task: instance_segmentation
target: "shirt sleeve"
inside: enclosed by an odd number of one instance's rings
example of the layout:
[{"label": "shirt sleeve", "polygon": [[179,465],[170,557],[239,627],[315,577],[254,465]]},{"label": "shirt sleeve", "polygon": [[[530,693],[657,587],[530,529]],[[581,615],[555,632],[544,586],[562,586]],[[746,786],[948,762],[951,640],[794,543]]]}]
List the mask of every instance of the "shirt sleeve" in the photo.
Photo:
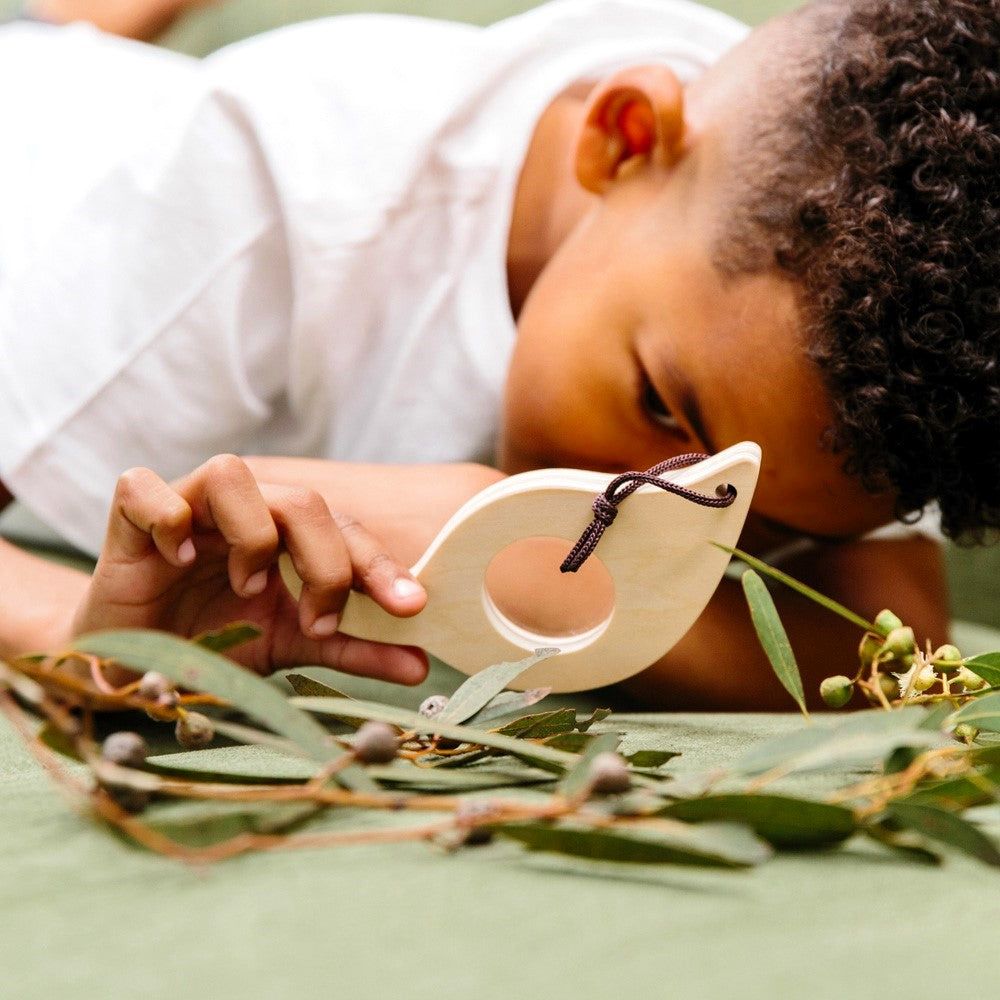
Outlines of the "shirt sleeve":
[{"label": "shirt sleeve", "polygon": [[184,96],[165,118],[155,140],[124,158],[64,215],[32,259],[0,287],[0,477],[17,497],[65,538],[88,551],[97,551],[103,538],[107,507],[118,475],[133,465],[148,465],[167,478],[185,473],[215,452],[240,450],[272,412],[285,384],[291,296],[290,268],[279,200],[250,122],[236,100],[217,90]]}]

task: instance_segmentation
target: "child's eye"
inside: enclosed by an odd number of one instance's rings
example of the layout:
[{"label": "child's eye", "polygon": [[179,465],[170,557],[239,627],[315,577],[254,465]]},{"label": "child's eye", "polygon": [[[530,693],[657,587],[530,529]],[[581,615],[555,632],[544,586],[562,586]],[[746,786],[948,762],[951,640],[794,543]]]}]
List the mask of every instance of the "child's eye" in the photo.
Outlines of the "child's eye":
[{"label": "child's eye", "polygon": [[651,383],[647,381],[643,391],[642,404],[647,416],[658,426],[667,430],[676,431],[681,429],[680,423],[665,404]]}]

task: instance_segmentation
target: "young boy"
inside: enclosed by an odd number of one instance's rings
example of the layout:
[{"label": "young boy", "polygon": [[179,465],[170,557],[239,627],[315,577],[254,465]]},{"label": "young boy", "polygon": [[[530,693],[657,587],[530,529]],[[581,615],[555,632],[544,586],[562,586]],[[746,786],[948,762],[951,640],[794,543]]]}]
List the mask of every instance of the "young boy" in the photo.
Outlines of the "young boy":
[{"label": "young boy", "polygon": [[[61,149],[83,160],[87,184],[68,182],[30,223],[18,183],[0,186],[0,217],[14,221],[0,237],[0,480],[72,540],[96,549],[116,470],[144,464],[171,478],[219,450],[311,455],[366,464],[270,459],[238,460],[218,459],[170,488],[146,471],[128,475],[116,495],[105,555],[92,586],[6,553],[39,588],[5,595],[6,649],[50,648],[74,629],[107,624],[158,624],[187,632],[205,604],[180,595],[206,581],[230,618],[238,602],[267,600],[269,631],[254,666],[306,658],[413,681],[423,668],[414,651],[364,648],[329,634],[349,575],[396,613],[416,613],[425,598],[404,572],[451,510],[497,474],[462,462],[495,454],[504,473],[557,464],[620,471],[750,438],[763,446],[763,471],[743,545],[760,553],[804,541],[785,568],[868,615],[888,604],[936,643],[947,629],[939,551],[925,536],[870,537],[873,528],[937,500],[947,533],[996,526],[998,518],[996,181],[998,8],[995,1],[819,0],[750,34],[719,14],[679,2],[598,0],[552,5],[487,30],[383,18],[340,19],[287,30],[228,50],[199,67],[145,58],[126,93],[107,39],[19,38],[14,73],[45,75],[47,51],[93,69],[99,48],[103,96],[119,105],[94,124],[115,141],[96,155],[78,130]],[[725,583],[688,637],[629,687],[648,702],[670,707],[784,707],[784,699],[756,648],[737,587]],[[792,596],[781,604],[810,681],[848,669],[857,634]],[[298,620],[267,567],[282,538],[308,581]],[[144,103],[159,101],[154,129],[126,150],[120,122],[140,129]],[[290,491],[310,484],[326,503]]]}]

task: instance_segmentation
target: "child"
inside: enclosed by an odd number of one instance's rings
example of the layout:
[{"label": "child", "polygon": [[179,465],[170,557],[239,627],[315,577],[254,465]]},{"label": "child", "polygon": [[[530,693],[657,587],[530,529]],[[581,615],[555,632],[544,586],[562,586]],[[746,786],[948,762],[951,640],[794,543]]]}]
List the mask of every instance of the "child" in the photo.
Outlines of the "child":
[{"label": "child", "polygon": [[[75,542],[96,548],[115,471],[136,463],[173,477],[224,449],[444,466],[341,466],[308,459],[251,459],[269,520],[295,554],[302,506],[269,507],[268,492],[308,483],[323,496],[322,538],[346,515],[380,538],[317,574],[299,624],[315,644],[342,596],[346,572],[374,561],[381,600],[398,613],[415,613],[424,595],[391,596],[391,586],[453,508],[496,474],[461,462],[495,454],[503,472],[556,464],[618,471],[751,438],[764,448],[762,476],[743,544],[759,553],[804,540],[785,568],[869,616],[887,604],[937,643],[947,630],[940,553],[926,536],[870,537],[872,529],[936,500],[949,534],[997,525],[996,344],[997,3],[993,0],[819,0],[750,34],[717,13],[675,1],[597,0],[553,4],[487,30],[387,18],[345,18],[294,28],[231,49],[198,66],[122,54],[105,39],[19,38],[17,75],[46,74],[46,53],[91,70],[100,49],[101,85],[111,107],[92,124],[115,141],[97,156],[71,127],[61,152],[85,162],[88,186],[66,182],[38,221],[17,164],[0,217],[14,222],[0,236],[0,429],[0,480]],[[738,590],[727,583],[676,650],[630,685],[645,701],[671,707],[784,707],[784,697],[757,651]],[[247,472],[223,458],[172,490],[143,472],[114,501],[106,567],[136,558],[116,528],[155,530],[180,497],[204,529],[227,480]],[[847,669],[857,634],[790,596],[785,618],[810,680]],[[58,603],[8,596],[4,622],[23,621],[24,605],[54,607],[28,646],[64,635],[85,586],[76,578]],[[100,571],[83,615],[87,625],[131,621],[112,579]],[[253,564],[235,545],[237,573],[215,561],[209,576],[252,598],[239,576]],[[201,572],[174,530],[171,587]],[[143,73],[115,88],[117,58]],[[190,622],[158,607],[159,623],[185,632]],[[155,129],[142,131],[142,106],[156,100]],[[402,680],[418,676],[413,659],[394,662]],[[137,131],[135,153],[124,147],[121,122]]]}]

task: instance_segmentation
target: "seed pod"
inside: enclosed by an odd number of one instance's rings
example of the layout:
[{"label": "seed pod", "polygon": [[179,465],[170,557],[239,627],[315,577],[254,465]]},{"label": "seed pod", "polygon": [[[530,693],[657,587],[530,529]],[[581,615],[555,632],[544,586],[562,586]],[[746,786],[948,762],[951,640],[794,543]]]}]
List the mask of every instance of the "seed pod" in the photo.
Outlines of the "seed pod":
[{"label": "seed pod", "polygon": [[164,675],[155,671],[150,671],[142,675],[137,692],[140,697],[151,700],[156,700],[169,692],[174,692],[174,684]]},{"label": "seed pod", "polygon": [[866,670],[870,668],[872,663],[881,650],[883,645],[883,637],[871,632],[866,632],[863,637],[859,645],[858,653],[861,666]]},{"label": "seed pod", "polygon": [[975,740],[979,733],[978,728],[966,723],[961,723],[955,727],[953,734],[954,738],[959,741],[967,744],[971,744]]},{"label": "seed pod", "polygon": [[895,677],[890,674],[880,672],[877,677],[877,681],[883,694],[889,701],[893,701],[901,696],[901,692],[899,684]]},{"label": "seed pod", "polygon": [[179,744],[186,749],[201,749],[210,745],[215,736],[215,731],[210,719],[201,713],[190,711],[184,711],[178,717],[175,729],[175,735]]},{"label": "seed pod", "polygon": [[988,682],[966,666],[961,665],[955,675],[953,682],[959,684],[967,690],[979,690],[987,686]]},{"label": "seed pod", "polygon": [[907,657],[912,657],[916,650],[916,642],[913,630],[910,626],[902,626],[892,630],[887,636],[882,651],[897,660],[905,662]]},{"label": "seed pod", "polygon": [[419,707],[418,711],[421,716],[432,719],[438,717],[443,711],[449,701],[449,697],[444,695],[432,695],[425,699]]},{"label": "seed pod", "polygon": [[140,734],[130,731],[119,731],[109,735],[102,744],[101,753],[105,759],[122,766],[134,768],[142,768],[149,753],[149,748],[145,740]]},{"label": "seed pod", "polygon": [[620,794],[628,791],[631,786],[631,776],[626,762],[620,755],[614,752],[608,751],[599,754],[595,757],[590,766],[588,787],[592,793],[600,795]]},{"label": "seed pod", "polygon": [[854,691],[854,685],[851,679],[843,675],[835,675],[824,679],[820,686],[820,695],[824,703],[831,708],[838,709],[849,703]]},{"label": "seed pod", "polygon": [[957,672],[962,665],[962,655],[955,645],[945,644],[935,650],[931,657],[933,668],[938,674],[951,674]]},{"label": "seed pod", "polygon": [[386,723],[371,721],[364,723],[358,731],[352,743],[353,752],[359,761],[366,764],[385,764],[391,762],[396,757],[399,745],[399,740],[395,730]]},{"label": "seed pod", "polygon": [[878,613],[874,621],[875,628],[878,633],[883,636],[887,636],[894,630],[904,625],[901,620],[895,613],[888,609],[884,609]]}]

